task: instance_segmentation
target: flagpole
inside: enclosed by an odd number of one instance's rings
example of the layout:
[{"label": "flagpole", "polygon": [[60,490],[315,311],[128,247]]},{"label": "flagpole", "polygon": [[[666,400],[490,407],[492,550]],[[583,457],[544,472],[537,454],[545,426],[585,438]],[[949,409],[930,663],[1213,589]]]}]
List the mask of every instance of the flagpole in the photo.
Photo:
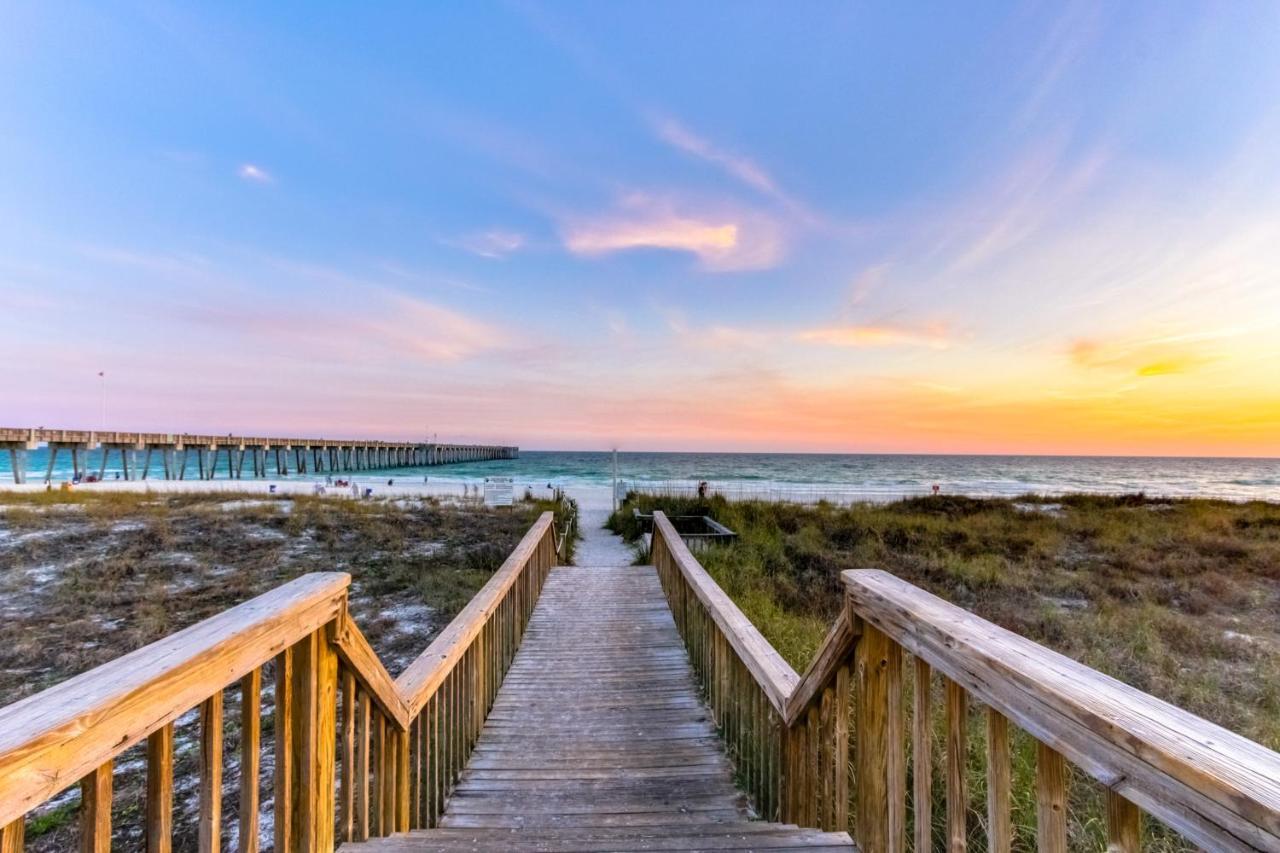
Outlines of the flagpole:
[{"label": "flagpole", "polygon": [[98,375],[100,379],[101,395],[101,421],[100,423],[101,431],[106,432],[107,395],[105,375],[105,371],[100,371]]}]

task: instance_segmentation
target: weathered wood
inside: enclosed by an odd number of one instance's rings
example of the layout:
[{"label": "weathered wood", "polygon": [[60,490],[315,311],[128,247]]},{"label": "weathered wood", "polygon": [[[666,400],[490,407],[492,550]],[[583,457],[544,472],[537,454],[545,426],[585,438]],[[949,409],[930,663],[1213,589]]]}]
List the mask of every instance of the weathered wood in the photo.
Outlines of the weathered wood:
[{"label": "weathered wood", "polygon": [[498,570],[474,597],[417,659],[413,661],[395,681],[396,691],[403,700],[410,718],[416,716],[446,677],[498,606],[523,577],[537,554],[539,546],[554,534],[554,513],[547,512],[542,514]]},{"label": "weathered wood", "polygon": [[836,715],[835,748],[836,770],[834,829],[845,832],[849,827],[849,777],[850,773],[849,758],[849,732],[850,668],[846,663],[837,670],[836,683]]},{"label": "weathered wood", "polygon": [[427,712],[425,706],[422,714],[414,720],[410,735],[411,742],[412,760],[410,768],[410,784],[411,792],[410,823],[413,828],[424,828],[427,824],[425,817],[425,793],[424,778],[426,739],[424,714]]},{"label": "weathered wood", "polygon": [[951,853],[963,853],[967,847],[967,815],[968,795],[967,772],[968,740],[968,695],[960,684],[948,678],[945,682],[945,692],[947,735],[947,784],[946,788],[947,826],[947,850]]},{"label": "weathered wood", "polygon": [[1037,743],[1036,781],[1037,833],[1037,848],[1042,853],[1067,853],[1066,819],[1067,794],[1066,796],[1067,770],[1063,757],[1050,747],[1042,743]]},{"label": "weathered wood", "polygon": [[932,674],[929,664],[920,657],[915,657],[915,674],[913,700],[913,810],[915,850],[924,852],[932,849]]},{"label": "weathered wood", "polygon": [[395,791],[395,832],[408,832],[410,828],[410,792],[409,779],[410,757],[410,741],[408,729],[397,729],[395,733],[396,738]]},{"label": "weathered wood", "polygon": [[293,646],[292,677],[288,689],[291,696],[291,719],[290,760],[293,782],[289,799],[292,830],[291,846],[284,853],[310,853],[317,849],[315,828],[317,805],[320,796],[315,770],[315,761],[318,748],[316,713],[318,686],[317,646],[316,635],[313,633]]},{"label": "weathered wood", "polygon": [[326,632],[321,628],[294,646],[291,689],[293,725],[291,750],[294,780],[291,807],[294,838],[289,853],[327,850],[333,847],[335,785],[333,776],[336,733],[334,718],[336,710],[337,659],[327,639]]},{"label": "weathered wood", "polygon": [[412,718],[406,705],[398,692],[395,683],[345,607],[341,614],[326,627],[327,634],[342,662],[351,670],[385,715],[399,727],[406,728]]},{"label": "weathered wood", "polygon": [[334,850],[335,844],[336,801],[336,766],[338,686],[339,660],[334,648],[327,640],[327,632],[319,631],[314,636],[316,659],[316,704],[314,709],[316,736],[313,770],[317,794],[315,803],[314,826],[315,849],[322,851]]},{"label": "weathered wood", "polygon": [[[697,694],[697,683],[687,656],[681,653],[671,610],[665,605],[655,572],[649,567],[559,568],[551,572],[507,674],[497,692],[466,769],[447,802],[440,826],[473,829],[523,828],[518,846],[538,847],[534,828],[578,829],[671,826],[700,826],[708,820],[722,833],[729,827],[758,827],[734,783],[726,749]],[[740,676],[722,699],[733,720],[727,733],[739,759],[739,772],[751,764],[751,701]],[[452,680],[443,684],[445,708],[470,708],[465,691],[451,692]],[[509,834],[503,840],[481,835],[477,846],[514,846]],[[847,835],[826,835],[827,842],[849,849]],[[433,844],[428,832],[407,836]],[[583,638],[590,638],[590,654],[583,654]],[[441,712],[440,718],[456,719],[457,711]],[[709,849],[735,846],[726,842],[707,845]],[[773,708],[760,693],[760,708]],[[638,849],[633,843],[612,849]]]},{"label": "weathered wood", "polygon": [[0,853],[23,853],[25,833],[25,819],[21,817],[14,820],[0,828]]},{"label": "weathered wood", "polygon": [[988,848],[991,853],[1010,853],[1012,846],[1012,829],[1010,796],[1012,784],[1009,738],[1007,719],[995,709],[988,708],[986,748],[987,778]]},{"label": "weathered wood", "polygon": [[370,749],[372,772],[370,783],[370,822],[369,833],[371,837],[382,837],[390,831],[383,823],[383,808],[386,768],[386,728],[384,716],[376,709],[371,709],[371,740]]},{"label": "weathered wood", "polygon": [[261,758],[261,668],[252,671],[241,679],[241,729],[240,796],[238,812],[239,827],[238,841],[240,853],[257,853],[259,846],[260,762]]},{"label": "weathered wood", "polygon": [[656,561],[660,550],[669,557],[738,657],[748,668],[773,706],[781,713],[786,714],[786,703],[800,681],[799,677],[742,612],[711,578],[693,556],[662,511],[654,511],[652,550]]},{"label": "weathered wood", "polygon": [[860,621],[849,618],[848,611],[842,609],[825,638],[809,667],[789,695],[784,708],[784,715],[788,722],[798,719],[808,706],[832,680],[837,669],[847,663],[853,651],[861,625]]},{"label": "weathered wood", "polygon": [[1280,850],[1280,755],[1274,752],[992,624],[882,571],[846,571],[842,577],[856,612],[964,687],[1038,740],[1048,744],[1076,766],[1202,847],[1226,850]]},{"label": "weathered wood", "polygon": [[890,640],[886,654],[886,726],[885,730],[886,768],[886,794],[888,801],[888,822],[887,839],[891,853],[903,853],[906,849],[906,750],[905,717],[902,681],[903,658],[901,646]]},{"label": "weathered wood", "polygon": [[834,745],[832,711],[834,699],[832,688],[826,688],[818,705],[819,737],[817,753],[818,761],[818,775],[820,783],[816,799],[819,812],[816,824],[820,828],[829,830],[834,828],[834,767]]},{"label": "weathered wood", "polygon": [[202,853],[218,853],[221,849],[222,784],[223,774],[223,695],[220,689],[200,705],[200,772],[198,830],[199,848]]},{"label": "weathered wood", "polygon": [[148,736],[147,743],[146,813],[145,840],[147,853],[169,853],[172,847],[173,779],[173,724],[167,724]]},{"label": "weathered wood", "polygon": [[1141,813],[1137,807],[1112,791],[1107,791],[1108,853],[1138,853],[1141,849]]},{"label": "weathered wood", "polygon": [[381,717],[380,732],[381,747],[380,764],[380,781],[379,804],[381,810],[380,827],[382,834],[387,835],[396,831],[398,798],[396,787],[398,779],[398,752],[399,742],[398,733],[390,722]]},{"label": "weathered wood", "polygon": [[818,721],[818,708],[811,704],[806,715],[806,735],[803,772],[804,780],[804,800],[805,804],[803,825],[813,827],[821,827],[820,804],[821,793],[818,760],[821,749]]},{"label": "weathered wood", "polygon": [[290,647],[282,651],[275,659],[275,682],[273,726],[274,791],[273,812],[274,851],[287,853],[294,848],[296,832],[293,815],[294,779],[296,774],[294,758],[294,741],[296,734],[296,713],[293,689],[294,649]]},{"label": "weathered wood", "polygon": [[370,785],[371,763],[370,757],[372,728],[371,713],[371,700],[367,693],[360,690],[357,723],[356,749],[358,753],[355,780],[356,823],[355,828],[356,840],[362,841],[370,838]]},{"label": "weathered wood", "polygon": [[57,793],[69,780],[84,776],[206,699],[211,693],[263,664],[296,638],[323,625],[337,614],[350,580],[346,574],[312,574],[299,579],[141,649],[0,709],[0,826],[7,823]]},{"label": "weathered wood", "polygon": [[343,667],[341,675],[342,684],[341,741],[341,769],[339,803],[339,840],[344,843],[357,840],[356,829],[356,775],[358,771],[356,765],[356,724],[357,684],[353,671],[348,667]]},{"label": "weathered wood", "polygon": [[884,853],[891,850],[889,790],[889,742],[890,640],[884,633],[871,625],[863,625],[855,654],[855,668],[858,693],[855,732],[854,736],[857,772],[857,789],[856,840],[863,853]]},{"label": "weathered wood", "polygon": [[96,768],[81,780],[81,809],[80,820],[82,853],[109,853],[111,845],[112,771],[112,763],[108,762]]}]

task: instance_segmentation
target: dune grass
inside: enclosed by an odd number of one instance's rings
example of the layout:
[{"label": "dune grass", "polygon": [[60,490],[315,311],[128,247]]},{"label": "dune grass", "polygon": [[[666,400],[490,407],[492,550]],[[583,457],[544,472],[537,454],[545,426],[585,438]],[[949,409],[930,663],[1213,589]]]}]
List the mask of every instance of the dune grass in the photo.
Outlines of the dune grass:
[{"label": "dune grass", "polygon": [[[1274,749],[1280,749],[1280,505],[1079,495],[1055,499],[978,500],[949,496],[840,507],[631,496],[610,522],[612,529],[634,540],[641,532],[632,510],[662,509],[672,515],[707,514],[739,533],[736,543],[698,552],[701,563],[797,671],[805,669],[840,606],[839,572],[859,568],[881,568],[1003,626]],[[1077,773],[1072,789],[1071,829],[1073,850],[1105,847],[1100,792]],[[1020,849],[1034,849],[1034,803],[1028,796],[1034,774],[1034,745],[1023,735],[1015,739],[1015,811]],[[985,779],[980,761],[986,732],[976,712],[971,729],[972,849],[983,849]],[[1153,825],[1148,850],[1191,849]]]},{"label": "dune grass", "polygon": [[[79,492],[0,493],[0,707],[156,640],[311,571],[344,571],[352,574],[351,607],[355,619],[393,675],[416,657],[498,568],[542,511],[564,509],[550,502],[522,501],[509,510],[453,506],[429,499],[355,501],[339,498],[220,493]],[[27,816],[27,850],[37,853],[74,849],[79,795],[74,787]],[[117,760],[113,849],[139,850],[142,755],[137,747]],[[177,730],[177,780],[193,780],[196,758],[194,721],[184,718]],[[188,790],[175,811],[175,849],[195,849],[194,803]],[[234,719],[239,699],[235,689],[226,692],[228,719]],[[227,765],[226,790],[234,792],[239,768],[232,762]],[[228,829],[235,820],[235,797],[228,797],[224,820]],[[239,729],[228,727],[227,754],[235,755]],[[270,703],[273,690],[268,677],[263,702]],[[263,731],[269,735],[272,719],[266,716]],[[271,788],[264,766],[264,791]]]}]

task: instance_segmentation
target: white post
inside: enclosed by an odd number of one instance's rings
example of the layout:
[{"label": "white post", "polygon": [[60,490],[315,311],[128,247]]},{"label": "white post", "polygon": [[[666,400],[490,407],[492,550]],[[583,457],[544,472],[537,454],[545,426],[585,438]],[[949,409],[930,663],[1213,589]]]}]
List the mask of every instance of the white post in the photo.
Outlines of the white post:
[{"label": "white post", "polygon": [[612,498],[613,512],[617,512],[618,508],[617,491],[618,470],[617,457],[617,447],[613,448],[613,475]]}]

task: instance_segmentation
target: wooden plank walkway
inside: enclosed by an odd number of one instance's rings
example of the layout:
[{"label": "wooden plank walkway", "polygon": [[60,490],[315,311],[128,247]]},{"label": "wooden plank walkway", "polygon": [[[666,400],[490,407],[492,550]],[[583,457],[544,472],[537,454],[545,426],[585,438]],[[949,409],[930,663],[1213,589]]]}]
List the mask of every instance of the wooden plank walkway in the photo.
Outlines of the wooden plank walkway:
[{"label": "wooden plank walkway", "polygon": [[696,685],[695,677],[652,566],[632,567],[560,567],[552,570],[486,725],[438,829],[416,831],[405,836],[344,846],[351,850],[402,851],[509,849],[535,850],[854,849],[848,835],[755,821],[745,798],[734,784],[732,767]]}]

